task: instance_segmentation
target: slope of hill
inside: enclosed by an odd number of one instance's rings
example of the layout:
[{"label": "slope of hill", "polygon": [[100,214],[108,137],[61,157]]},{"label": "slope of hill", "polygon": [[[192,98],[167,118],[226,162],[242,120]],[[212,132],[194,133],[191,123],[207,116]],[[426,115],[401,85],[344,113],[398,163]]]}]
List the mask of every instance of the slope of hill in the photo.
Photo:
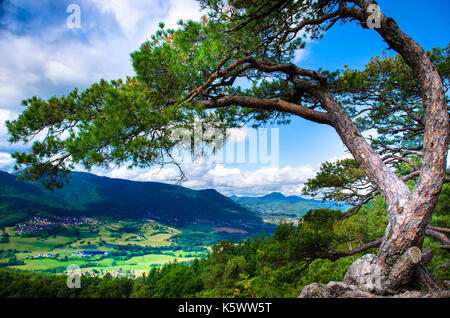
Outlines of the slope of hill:
[{"label": "slope of hill", "polygon": [[40,184],[16,180],[14,175],[0,171],[0,219],[3,226],[13,224],[35,215],[80,216],[106,216],[125,219],[152,219],[158,222],[177,227],[181,227],[189,225],[202,225],[235,228],[249,232],[259,232],[263,225],[260,217],[255,213],[212,189],[197,191],[180,186],[154,182],[140,182],[102,177],[87,173],[72,172],[70,181],[61,189],[57,189],[52,192],[48,191]]},{"label": "slope of hill", "polygon": [[325,202],[318,200],[304,198],[297,196],[284,196],[282,193],[274,192],[267,195],[259,197],[243,197],[233,196],[230,198],[237,203],[251,210],[259,212],[266,216],[271,216],[278,219],[287,218],[297,218],[305,214],[312,209],[324,208],[345,209],[350,207],[347,205],[338,205],[333,202]]}]

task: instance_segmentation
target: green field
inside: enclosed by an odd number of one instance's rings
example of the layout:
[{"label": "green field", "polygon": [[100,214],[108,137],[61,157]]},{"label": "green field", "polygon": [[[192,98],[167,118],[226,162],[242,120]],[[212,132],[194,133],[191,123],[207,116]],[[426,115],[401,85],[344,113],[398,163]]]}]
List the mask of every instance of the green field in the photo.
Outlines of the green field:
[{"label": "green field", "polygon": [[[137,256],[125,261],[116,261],[111,258],[106,258],[99,261],[91,260],[87,261],[82,259],[76,260],[62,261],[59,259],[25,259],[25,265],[10,266],[11,269],[15,269],[27,271],[47,271],[53,268],[63,267],[66,268],[70,265],[75,264],[83,268],[82,270],[90,271],[94,270],[101,271],[114,271],[121,270],[125,272],[133,270],[140,275],[144,272],[149,270],[153,266],[159,266],[176,260],[179,262],[191,261],[195,258],[189,257],[175,257],[170,255],[158,254],[148,254],[150,255]],[[89,267],[90,263],[96,264]]]},{"label": "green field", "polygon": [[[56,234],[49,234],[44,231],[34,233],[32,238],[16,234],[14,227],[7,227],[2,229],[0,235],[7,233],[9,242],[0,244],[0,251],[13,250],[17,261],[25,263],[12,265],[4,267],[17,270],[30,271],[51,271],[59,273],[72,264],[80,266],[83,271],[92,271],[96,272],[121,270],[127,273],[133,271],[135,275],[140,275],[154,266],[160,266],[170,262],[189,262],[195,258],[205,256],[204,252],[185,251],[173,248],[176,244],[171,240],[174,236],[182,233],[180,230],[153,222],[120,221],[102,220],[103,224],[91,225],[78,225],[69,227]],[[122,255],[81,257],[72,253],[94,249],[112,253],[122,251]],[[147,255],[140,251],[124,251],[119,247],[136,246],[144,248],[161,248]],[[52,253],[52,258],[31,258],[43,253]],[[0,258],[0,264],[8,262],[8,258]],[[135,256],[136,252],[141,254]]]}]

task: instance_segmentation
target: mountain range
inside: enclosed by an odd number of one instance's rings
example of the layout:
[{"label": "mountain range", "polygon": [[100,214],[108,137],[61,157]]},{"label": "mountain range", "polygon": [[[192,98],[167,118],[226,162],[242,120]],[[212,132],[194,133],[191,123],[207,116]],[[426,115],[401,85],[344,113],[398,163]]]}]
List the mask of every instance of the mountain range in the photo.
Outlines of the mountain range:
[{"label": "mountain range", "polygon": [[351,206],[345,204],[341,205],[334,202],[326,202],[319,200],[305,198],[297,196],[286,196],[278,192],[274,192],[267,195],[258,197],[247,197],[231,196],[230,198],[239,204],[253,211],[255,211],[266,216],[271,216],[279,219],[286,218],[298,218],[302,216],[312,209],[326,208],[339,209],[346,209]]},{"label": "mountain range", "polygon": [[227,197],[212,189],[200,190],[193,190],[182,186],[156,182],[142,182],[104,177],[82,172],[72,172],[69,181],[63,188],[49,191],[38,182],[20,181],[12,174],[0,170],[0,226],[10,226],[34,216],[85,216],[110,217],[118,219],[145,219],[180,228],[192,225],[199,225],[214,228],[220,227],[247,233],[258,233],[269,228],[267,222],[276,223],[284,219],[297,219],[311,209],[324,208],[342,208],[333,203],[293,196],[286,196],[276,192],[260,197]]},{"label": "mountain range", "polygon": [[150,219],[165,224],[181,228],[191,224],[202,224],[210,226],[230,227],[249,232],[258,232],[264,226],[261,217],[254,212],[236,203],[229,198],[212,189],[202,190],[193,190],[181,186],[155,182],[141,182],[103,177],[81,172],[72,172],[68,183],[63,188],[52,191],[46,190],[41,184],[17,180],[15,175],[0,171],[0,226],[11,225],[36,215],[77,216],[104,216],[122,219]]}]

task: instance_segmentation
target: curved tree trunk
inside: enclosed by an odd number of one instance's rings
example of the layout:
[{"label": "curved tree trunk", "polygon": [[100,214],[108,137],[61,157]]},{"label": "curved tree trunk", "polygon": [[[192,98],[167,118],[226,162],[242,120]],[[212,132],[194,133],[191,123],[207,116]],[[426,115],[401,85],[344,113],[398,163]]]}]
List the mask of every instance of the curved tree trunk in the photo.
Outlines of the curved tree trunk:
[{"label": "curved tree trunk", "polygon": [[364,262],[355,262],[357,268],[352,268],[347,276],[347,282],[356,285],[371,292],[384,293],[393,291],[411,281],[421,260],[421,250],[424,234],[433,210],[437,202],[438,191],[430,198],[425,200],[415,192],[411,192],[403,181],[394,174],[383,162],[380,157],[367,142],[339,104],[335,102],[328,90],[323,90],[322,95],[322,100],[332,118],[333,125],[344,143],[370,179],[377,187],[386,201],[389,222],[382,242],[377,253],[374,257],[364,259]]},{"label": "curved tree trunk", "polygon": [[378,250],[376,255],[373,260],[381,269],[381,289],[384,291],[394,291],[400,287],[406,285],[413,279],[422,259],[421,249],[425,233],[425,229],[429,222],[434,206],[430,205],[426,207],[416,205],[418,201],[411,197],[411,201],[400,211],[390,211],[391,215],[384,239]]},{"label": "curved tree trunk", "polygon": [[[384,171],[376,157],[369,155],[362,156],[360,153],[362,140],[353,151],[349,148],[355,158],[366,172],[371,181],[375,183],[386,201],[389,223],[387,227],[383,241],[376,254],[370,261],[371,270],[379,281],[377,288],[371,288],[383,293],[395,290],[411,281],[420,265],[422,245],[426,227],[430,220],[432,212],[437,203],[438,196],[441,190],[445,175],[448,144],[449,120],[445,95],[441,78],[423,49],[411,38],[402,32],[393,19],[389,18],[382,14],[380,28],[375,29],[391,47],[399,53],[411,68],[419,84],[423,101],[425,128],[423,147],[423,165],[416,185],[412,192],[406,189],[404,183]],[[370,1],[366,0],[354,1],[362,8],[356,17],[363,25],[369,14],[367,10]],[[346,145],[351,147],[355,140],[349,140],[348,132],[342,131],[342,127],[335,127]],[[378,165],[381,169],[378,173],[371,168]],[[366,160],[374,160],[369,165]]]}]

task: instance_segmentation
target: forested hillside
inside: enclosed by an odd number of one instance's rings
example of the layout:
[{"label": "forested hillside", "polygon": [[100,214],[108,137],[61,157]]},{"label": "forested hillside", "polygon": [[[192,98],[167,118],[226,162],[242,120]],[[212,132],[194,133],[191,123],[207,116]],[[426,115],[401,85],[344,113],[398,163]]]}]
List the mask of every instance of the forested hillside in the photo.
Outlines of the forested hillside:
[{"label": "forested hillside", "polygon": [[264,219],[278,222],[283,219],[295,219],[306,214],[310,209],[329,208],[346,210],[351,206],[347,204],[337,204],[337,203],[305,198],[297,196],[286,196],[278,192],[274,192],[263,196],[256,197],[236,196],[230,197],[237,203],[251,210],[261,213]]},{"label": "forested hillside", "polygon": [[9,226],[38,214],[62,216],[104,216],[120,218],[145,219],[152,219],[165,224],[178,227],[195,224],[201,224],[235,228],[248,232],[260,232],[263,226],[261,218],[252,211],[237,204],[230,199],[211,189],[196,191],[180,186],[154,182],[140,182],[102,177],[87,173],[73,172],[69,181],[62,189],[47,190],[38,182],[17,181],[16,176],[0,171],[0,225]]}]

